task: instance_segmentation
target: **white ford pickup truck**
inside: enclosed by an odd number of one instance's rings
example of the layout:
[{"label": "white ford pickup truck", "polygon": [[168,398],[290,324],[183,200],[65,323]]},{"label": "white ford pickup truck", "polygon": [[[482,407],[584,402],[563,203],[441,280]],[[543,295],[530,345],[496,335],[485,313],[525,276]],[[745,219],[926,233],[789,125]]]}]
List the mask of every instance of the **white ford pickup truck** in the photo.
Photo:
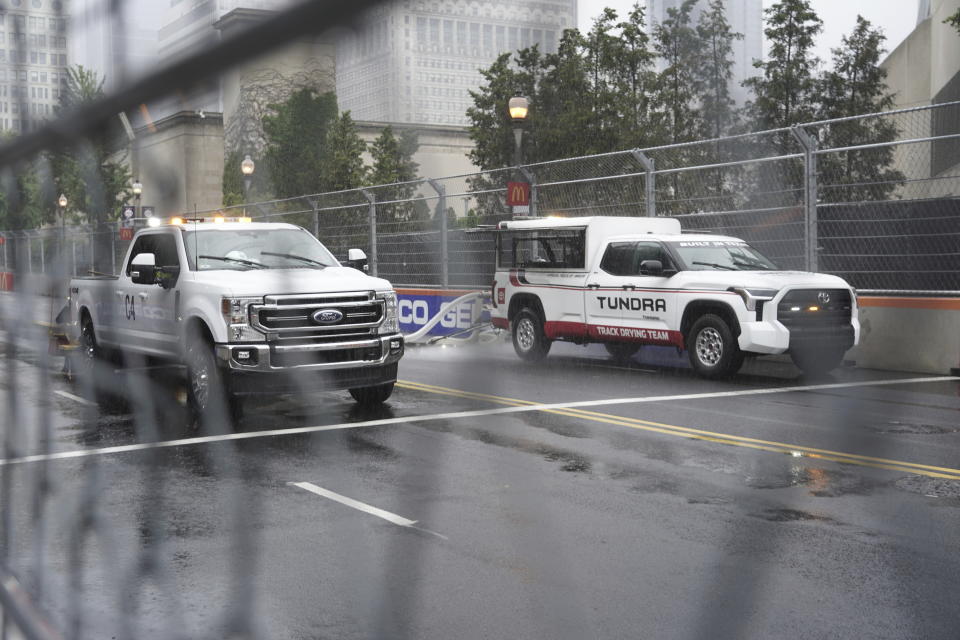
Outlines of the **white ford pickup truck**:
[{"label": "white ford pickup truck", "polygon": [[737,373],[747,355],[787,353],[805,373],[823,373],[838,367],[846,351],[858,342],[860,329],[855,291],[841,278],[830,275],[782,270],[742,240],[725,236],[681,233],[679,220],[667,218],[591,217],[501,222],[498,228],[496,276],[492,286],[492,324],[511,331],[515,351],[522,359],[536,361],[546,357],[553,340],[604,344],[612,357],[631,358],[643,344],[668,345],[687,350],[691,366],[703,377],[722,377]]},{"label": "white ford pickup truck", "polygon": [[[304,229],[288,224],[174,219],[170,223],[143,229],[133,239],[118,276],[74,278],[70,284],[68,329],[78,346],[74,367],[78,377],[91,376],[99,360],[128,361],[132,354],[186,365],[189,406],[201,420],[216,396],[226,399],[232,411],[245,395],[347,389],[360,404],[379,404],[391,396],[404,346],[397,319],[397,299],[390,282],[341,265],[320,242]],[[360,250],[351,250],[351,258],[365,260]]]}]

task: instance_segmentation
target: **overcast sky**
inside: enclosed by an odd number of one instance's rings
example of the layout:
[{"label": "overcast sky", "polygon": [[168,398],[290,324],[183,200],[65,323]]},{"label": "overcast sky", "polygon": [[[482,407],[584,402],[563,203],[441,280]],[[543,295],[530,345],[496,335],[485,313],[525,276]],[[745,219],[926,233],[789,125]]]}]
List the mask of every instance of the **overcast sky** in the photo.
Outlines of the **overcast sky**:
[{"label": "overcast sky", "polygon": [[[818,39],[817,48],[817,55],[827,62],[831,59],[830,50],[840,45],[842,36],[850,33],[855,25],[858,13],[882,29],[887,37],[886,48],[891,51],[906,38],[916,25],[918,6],[918,0],[811,0],[811,5],[824,22],[824,28]],[[617,10],[620,16],[625,16],[636,0],[579,0],[579,25],[581,30],[588,29],[592,21],[604,7],[608,6]],[[777,0],[763,0],[764,9],[774,4]]]}]

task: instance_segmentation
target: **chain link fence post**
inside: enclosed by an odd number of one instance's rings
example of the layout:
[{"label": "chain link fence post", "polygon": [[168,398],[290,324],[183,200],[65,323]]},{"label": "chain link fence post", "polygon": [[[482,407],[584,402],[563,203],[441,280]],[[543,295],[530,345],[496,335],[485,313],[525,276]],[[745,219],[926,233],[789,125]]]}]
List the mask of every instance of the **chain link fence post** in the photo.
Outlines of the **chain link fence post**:
[{"label": "chain link fence post", "polygon": [[376,277],[378,274],[378,268],[377,229],[376,196],[368,190],[362,190],[361,193],[368,201],[369,205],[368,219],[369,229],[369,246],[370,254],[368,258],[369,274]]},{"label": "chain link fence post", "polygon": [[314,198],[305,198],[312,211],[312,220],[313,234],[315,238],[320,239],[320,217],[318,199]]},{"label": "chain link fence post", "polygon": [[439,215],[441,263],[441,284],[443,288],[449,287],[449,257],[447,231],[446,192],[446,187],[433,179],[427,179],[427,181],[433,189],[437,192],[438,196],[437,215]]},{"label": "chain link fence post", "polygon": [[817,201],[818,195],[816,162],[817,142],[802,126],[796,126],[790,129],[803,148],[804,156],[804,189],[803,193],[805,218],[805,271],[818,272],[818,240],[817,217]]},{"label": "chain link fence post", "polygon": [[656,217],[655,184],[655,161],[640,150],[636,149],[631,152],[633,156],[641,165],[645,172],[645,197],[646,213],[647,217]]}]

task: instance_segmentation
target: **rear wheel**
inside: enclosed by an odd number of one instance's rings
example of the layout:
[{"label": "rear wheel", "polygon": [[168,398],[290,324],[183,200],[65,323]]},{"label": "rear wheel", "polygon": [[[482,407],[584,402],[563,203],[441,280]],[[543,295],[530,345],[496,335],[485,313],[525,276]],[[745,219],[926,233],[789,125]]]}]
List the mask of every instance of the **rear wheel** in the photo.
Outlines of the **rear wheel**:
[{"label": "rear wheel", "polygon": [[629,361],[640,350],[640,345],[632,343],[605,343],[604,345],[609,355],[618,361]]},{"label": "rear wheel", "polygon": [[543,321],[537,312],[529,308],[523,308],[516,316],[513,321],[511,331],[513,344],[515,351],[520,358],[529,362],[538,362],[544,359],[550,351],[551,343],[545,336]]},{"label": "rear wheel", "polygon": [[71,357],[72,362],[71,367],[74,378],[79,387],[82,396],[96,403],[101,410],[107,412],[116,412],[122,408],[122,398],[116,394],[122,383],[113,372],[115,363],[111,362],[105,349],[99,345],[92,320],[87,316],[82,320],[79,347]]},{"label": "rear wheel", "polygon": [[394,382],[374,386],[349,389],[349,393],[359,405],[366,407],[376,406],[381,404],[387,400],[392,394],[394,387]]},{"label": "rear wheel", "polygon": [[838,348],[813,348],[799,349],[790,353],[791,358],[795,365],[807,375],[814,376],[824,375],[837,368],[842,362],[845,351]]},{"label": "rear wheel", "polygon": [[740,350],[735,337],[726,321],[718,315],[706,314],[695,322],[687,336],[686,345],[690,362],[695,371],[700,375],[707,378],[717,378],[731,376],[739,370],[743,363],[744,355]]}]

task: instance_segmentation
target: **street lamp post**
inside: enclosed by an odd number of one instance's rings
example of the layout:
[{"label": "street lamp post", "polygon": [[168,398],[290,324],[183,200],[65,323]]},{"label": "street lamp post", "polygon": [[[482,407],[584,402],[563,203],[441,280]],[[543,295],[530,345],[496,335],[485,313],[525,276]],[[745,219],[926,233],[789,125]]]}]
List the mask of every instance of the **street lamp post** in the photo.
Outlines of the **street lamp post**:
[{"label": "street lamp post", "polygon": [[61,220],[60,249],[60,256],[61,262],[64,266],[64,271],[66,270],[65,251],[65,212],[68,201],[65,195],[61,193],[57,201],[59,208]]},{"label": "street lamp post", "polygon": [[132,191],[136,198],[136,217],[141,217],[141,197],[143,186],[139,180],[135,180],[132,184]]},{"label": "street lamp post", "polygon": [[[249,154],[247,154],[241,164],[241,172],[244,177],[244,205],[248,204],[251,181],[255,168],[255,163]],[[246,209],[244,209],[244,214],[246,214]]]}]

